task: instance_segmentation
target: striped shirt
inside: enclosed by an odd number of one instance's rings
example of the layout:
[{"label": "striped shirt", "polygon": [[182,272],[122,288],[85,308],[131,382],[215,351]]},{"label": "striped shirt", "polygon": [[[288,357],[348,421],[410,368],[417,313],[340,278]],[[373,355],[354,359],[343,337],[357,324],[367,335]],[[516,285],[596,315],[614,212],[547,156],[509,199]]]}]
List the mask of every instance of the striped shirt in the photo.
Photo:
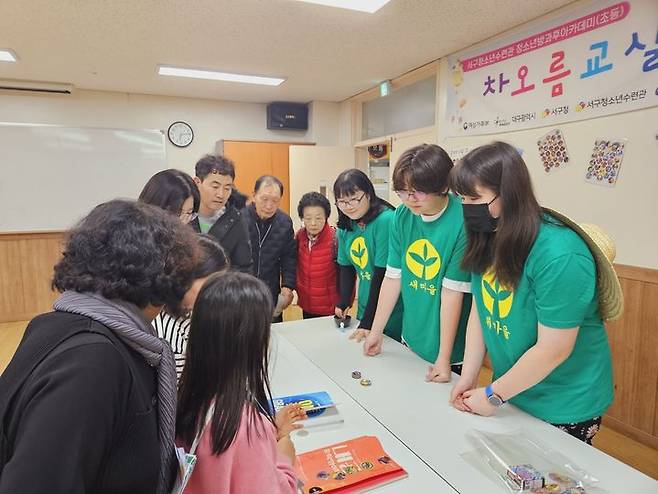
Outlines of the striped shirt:
[{"label": "striped shirt", "polygon": [[177,377],[178,381],[180,379],[185,362],[185,354],[187,343],[190,324],[190,319],[185,317],[175,318],[167,313],[163,309],[156,317],[152,323],[159,337],[167,341],[171,346],[174,353]]}]

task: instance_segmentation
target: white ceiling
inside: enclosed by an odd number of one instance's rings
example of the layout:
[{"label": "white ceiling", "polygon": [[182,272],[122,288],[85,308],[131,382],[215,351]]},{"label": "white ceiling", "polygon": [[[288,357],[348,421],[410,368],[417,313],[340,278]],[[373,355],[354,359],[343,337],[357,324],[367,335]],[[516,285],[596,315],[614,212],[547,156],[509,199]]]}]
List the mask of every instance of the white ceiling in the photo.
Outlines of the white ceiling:
[{"label": "white ceiling", "polygon": [[[12,48],[20,58],[18,63],[0,63],[0,79],[19,79],[73,83],[77,88],[256,102],[280,100],[307,102],[313,100],[340,101],[391,78],[558,8],[572,0],[393,0],[374,14],[363,13],[286,0],[0,0],[0,48]],[[164,64],[260,75],[284,76],[288,79],[279,88],[156,76],[156,64]]]}]

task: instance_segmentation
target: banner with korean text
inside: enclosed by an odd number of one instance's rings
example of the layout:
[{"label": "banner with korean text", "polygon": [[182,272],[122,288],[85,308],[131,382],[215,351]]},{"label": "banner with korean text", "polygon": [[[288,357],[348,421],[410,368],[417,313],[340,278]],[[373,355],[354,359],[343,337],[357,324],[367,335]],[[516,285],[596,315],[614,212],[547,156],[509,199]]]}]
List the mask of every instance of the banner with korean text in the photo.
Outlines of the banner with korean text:
[{"label": "banner with korean text", "polygon": [[489,43],[454,54],[448,60],[447,101],[443,124],[447,136],[478,135],[513,131],[587,119],[654,106],[658,105],[658,0],[629,0],[625,1],[593,1],[526,30],[518,30],[493,43]]}]

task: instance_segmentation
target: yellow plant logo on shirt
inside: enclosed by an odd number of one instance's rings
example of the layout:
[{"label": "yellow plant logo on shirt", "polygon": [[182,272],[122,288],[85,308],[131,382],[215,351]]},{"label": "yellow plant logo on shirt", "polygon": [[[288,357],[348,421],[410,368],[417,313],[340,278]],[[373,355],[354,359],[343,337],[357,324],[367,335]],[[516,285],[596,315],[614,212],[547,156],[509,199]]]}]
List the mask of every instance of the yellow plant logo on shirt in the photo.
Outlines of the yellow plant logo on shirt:
[{"label": "yellow plant logo on shirt", "polygon": [[366,246],[364,236],[359,236],[354,239],[350,247],[350,256],[355,265],[362,269],[366,268],[368,261],[368,251]]},{"label": "yellow plant logo on shirt", "polygon": [[512,307],[513,299],[513,291],[499,284],[493,272],[489,271],[482,276],[482,296],[484,304],[489,313],[497,320],[508,316]]},{"label": "yellow plant logo on shirt", "polygon": [[494,272],[489,271],[482,276],[482,298],[486,309],[489,313],[483,322],[491,330],[495,330],[497,335],[502,334],[505,340],[509,340],[511,333],[510,329],[507,324],[502,323],[501,320],[507,317],[511,310],[514,296],[512,290],[500,284],[496,278]]},{"label": "yellow plant logo on shirt", "polygon": [[439,272],[441,265],[441,259],[440,255],[434,246],[426,239],[420,239],[415,241],[408,247],[405,258],[408,269],[417,277],[426,280],[430,280],[435,278]]}]

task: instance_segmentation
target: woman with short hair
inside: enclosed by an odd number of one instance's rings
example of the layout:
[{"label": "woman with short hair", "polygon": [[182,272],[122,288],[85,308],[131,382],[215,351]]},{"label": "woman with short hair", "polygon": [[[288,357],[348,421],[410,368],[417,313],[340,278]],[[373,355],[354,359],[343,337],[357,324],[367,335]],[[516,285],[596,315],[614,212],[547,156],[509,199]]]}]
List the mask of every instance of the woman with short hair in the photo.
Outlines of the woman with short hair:
[{"label": "woman with short hair", "polygon": [[164,493],[169,491],[175,470],[174,443],[176,391],[176,374],[170,345],[157,337],[150,323],[164,305],[177,305],[191,285],[197,260],[198,243],[194,232],[171,215],[153,206],[134,201],[116,200],[95,207],[69,234],[62,257],[55,267],[53,286],[62,293],[53,306],[55,311],[37,316],[29,324],[14,357],[0,379],[0,493],[25,493],[58,492],[106,494],[113,493]]}]

